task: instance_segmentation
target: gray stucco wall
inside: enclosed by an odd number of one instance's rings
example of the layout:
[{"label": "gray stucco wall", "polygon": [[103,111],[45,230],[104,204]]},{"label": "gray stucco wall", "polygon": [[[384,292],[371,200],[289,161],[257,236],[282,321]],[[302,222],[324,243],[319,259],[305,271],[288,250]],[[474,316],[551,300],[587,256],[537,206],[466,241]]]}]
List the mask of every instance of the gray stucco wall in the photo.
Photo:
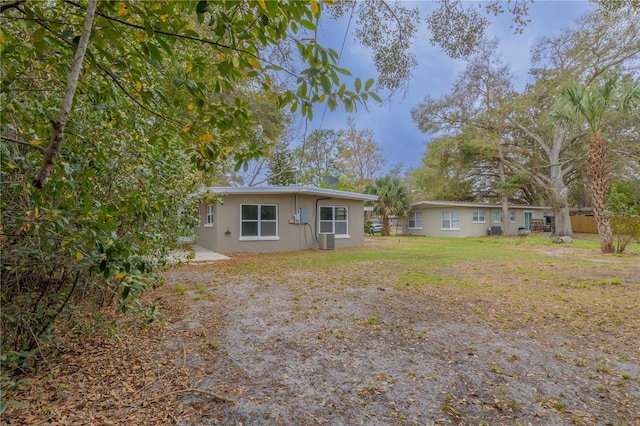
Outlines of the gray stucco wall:
[{"label": "gray stucco wall", "polygon": [[[502,222],[493,222],[493,211],[501,212],[498,208],[479,207],[475,208],[471,207],[440,207],[411,210],[422,213],[423,227],[419,229],[406,228],[405,235],[416,235],[442,237],[467,237],[487,235],[487,229],[491,226],[498,226],[502,227]],[[511,234],[517,234],[519,229],[525,227],[525,212],[530,212],[533,219],[542,219],[547,211],[536,207],[529,208],[525,207],[511,208],[510,211],[514,211],[516,215],[516,221],[509,223],[509,230]],[[448,211],[458,212],[460,220],[459,229],[454,230],[450,229],[442,229],[442,212],[450,212]],[[484,211],[485,215],[485,221],[480,223],[473,223],[473,211]]]},{"label": "gray stucco wall", "polygon": [[[223,198],[222,203],[214,206],[214,226],[206,226],[206,206],[200,207],[201,226],[196,227],[197,244],[214,251],[223,253],[246,252],[278,252],[317,249],[318,213],[321,206],[348,207],[348,236],[335,236],[335,248],[358,246],[364,245],[364,205],[363,201],[295,194],[274,195],[270,194],[232,194]],[[241,227],[240,213],[242,204],[277,205],[277,238],[265,239],[253,239],[241,238]],[[302,208],[307,208],[309,224],[289,223],[294,221],[294,216]]]}]

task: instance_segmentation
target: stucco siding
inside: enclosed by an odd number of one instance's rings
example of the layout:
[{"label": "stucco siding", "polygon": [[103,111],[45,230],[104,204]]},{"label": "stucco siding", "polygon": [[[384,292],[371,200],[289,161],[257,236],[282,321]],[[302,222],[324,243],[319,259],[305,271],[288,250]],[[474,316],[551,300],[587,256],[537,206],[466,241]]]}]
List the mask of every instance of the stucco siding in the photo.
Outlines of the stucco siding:
[{"label": "stucco siding", "polygon": [[[487,235],[487,230],[492,226],[503,227],[502,220],[494,222],[494,212],[501,218],[501,209],[486,207],[439,206],[427,208],[415,208],[411,211],[422,213],[423,229],[406,228],[405,235],[415,235],[441,237],[467,237]],[[512,208],[508,211],[515,212],[515,221],[508,223],[509,232],[513,235],[517,234],[520,228],[525,228],[525,212],[531,213],[532,219],[541,219],[550,212],[538,207],[524,207]],[[448,227],[456,229],[446,229],[443,225],[443,212],[450,221],[452,217],[459,220],[459,224]],[[484,212],[484,221],[481,220],[481,214],[475,215],[478,220],[474,223],[474,212]]]},{"label": "stucco siding", "polygon": [[[197,244],[212,250],[223,253],[246,252],[276,252],[318,249],[317,237],[320,207],[347,207],[347,219],[348,235],[336,235],[335,248],[358,246],[364,245],[364,201],[297,194],[231,194],[222,198],[222,204],[216,204],[213,227],[204,226],[206,211],[204,207],[200,208],[201,226],[196,228]],[[241,232],[241,205],[277,206],[277,235],[266,237],[242,237]],[[295,223],[294,215],[300,213],[301,209],[306,209],[308,223]]]}]

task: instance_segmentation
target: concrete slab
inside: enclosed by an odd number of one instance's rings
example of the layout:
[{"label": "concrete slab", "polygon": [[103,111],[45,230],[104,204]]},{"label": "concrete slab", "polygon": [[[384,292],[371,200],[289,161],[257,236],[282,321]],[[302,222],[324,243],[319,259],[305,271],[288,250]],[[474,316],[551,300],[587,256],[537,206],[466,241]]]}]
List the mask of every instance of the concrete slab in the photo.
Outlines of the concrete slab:
[{"label": "concrete slab", "polygon": [[178,251],[173,253],[172,256],[178,261],[187,261],[187,258],[190,253],[194,253],[194,258],[188,262],[190,263],[201,262],[208,262],[215,261],[231,259],[229,257],[224,255],[207,249],[202,247],[195,244],[191,244],[188,251]]}]

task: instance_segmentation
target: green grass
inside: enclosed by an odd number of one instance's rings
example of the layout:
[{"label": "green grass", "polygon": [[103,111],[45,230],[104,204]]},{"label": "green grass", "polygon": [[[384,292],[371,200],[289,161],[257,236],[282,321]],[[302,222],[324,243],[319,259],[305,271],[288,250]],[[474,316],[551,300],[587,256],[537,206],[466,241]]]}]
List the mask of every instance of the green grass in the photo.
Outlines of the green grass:
[{"label": "green grass", "polygon": [[320,288],[339,300],[340,293],[348,289],[370,288],[405,292],[418,300],[422,297],[439,301],[442,310],[455,314],[462,312],[470,320],[499,327],[522,329],[525,336],[535,339],[554,331],[582,334],[601,333],[604,339],[615,339],[614,335],[628,330],[630,338],[640,331],[640,284],[631,271],[637,270],[640,256],[640,246],[636,243],[628,247],[628,253],[623,255],[600,255],[598,240],[576,240],[572,245],[556,245],[544,235],[532,235],[526,238],[491,237],[471,238],[379,237],[367,241],[365,247],[322,251],[308,251],[273,254],[257,254],[236,255],[231,261],[215,264],[215,278],[227,283],[251,281],[265,286],[283,284],[291,287],[291,300],[302,310],[309,310],[309,303],[301,296]]}]

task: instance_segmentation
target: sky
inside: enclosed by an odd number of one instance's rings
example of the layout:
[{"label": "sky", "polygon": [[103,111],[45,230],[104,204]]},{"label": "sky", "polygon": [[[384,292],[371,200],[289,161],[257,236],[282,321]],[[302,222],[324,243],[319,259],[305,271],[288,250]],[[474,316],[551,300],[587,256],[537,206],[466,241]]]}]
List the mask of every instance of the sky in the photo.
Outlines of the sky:
[{"label": "sky", "polygon": [[[422,23],[412,50],[418,60],[418,67],[413,71],[406,95],[396,94],[389,103],[379,104],[372,102],[368,103],[368,111],[360,107],[357,112],[349,114],[342,109],[330,111],[322,106],[315,106],[313,119],[306,127],[306,134],[315,129],[338,129],[347,127],[347,117],[353,116],[357,130],[369,129],[374,132],[374,141],[381,147],[386,163],[381,175],[401,164],[404,172],[408,169],[418,167],[426,150],[426,145],[432,136],[421,132],[412,120],[411,112],[427,95],[436,99],[448,93],[459,73],[465,69],[466,61],[450,59],[439,47],[432,46],[429,41],[429,33],[424,24],[424,17],[437,5],[432,1],[416,1],[407,3],[420,8]],[[510,26],[510,15],[506,14],[497,18],[487,15],[492,22],[485,35],[499,37],[503,61],[511,67],[512,73],[516,76],[515,87],[521,90],[528,80],[529,58],[530,49],[539,37],[559,35],[562,29],[571,26],[578,17],[597,7],[586,0],[560,1],[537,0],[529,5],[529,23],[522,34],[514,34]],[[376,78],[376,71],[371,58],[371,53],[354,39],[353,22],[340,59],[340,66],[350,70],[354,77],[360,77],[363,82],[370,78]],[[340,51],[348,25],[348,19],[333,22],[326,19],[321,22],[317,40],[324,46]]]}]

